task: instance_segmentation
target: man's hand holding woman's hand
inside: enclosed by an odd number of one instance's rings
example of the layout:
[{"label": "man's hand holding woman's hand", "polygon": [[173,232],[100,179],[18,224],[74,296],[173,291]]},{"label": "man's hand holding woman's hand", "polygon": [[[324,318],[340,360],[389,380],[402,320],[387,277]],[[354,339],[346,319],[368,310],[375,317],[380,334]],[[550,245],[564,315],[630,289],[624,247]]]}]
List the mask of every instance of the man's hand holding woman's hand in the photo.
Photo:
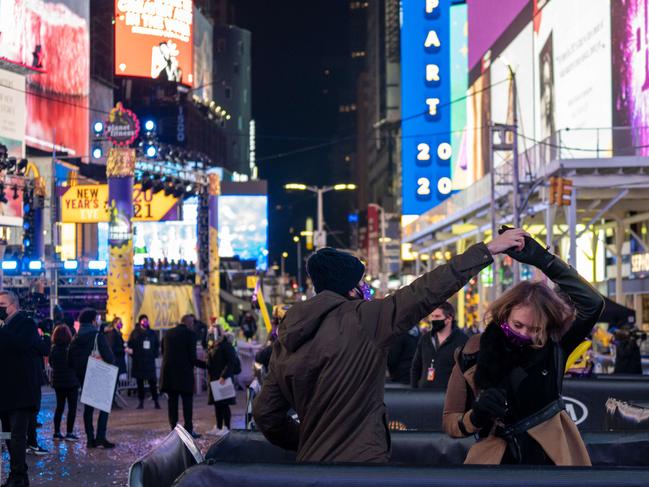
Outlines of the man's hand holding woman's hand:
[{"label": "man's hand holding woman's hand", "polygon": [[507,251],[511,249],[520,252],[524,249],[526,240],[525,237],[530,237],[528,233],[521,229],[508,229],[491,240],[487,245],[488,250],[490,251],[493,256]]}]

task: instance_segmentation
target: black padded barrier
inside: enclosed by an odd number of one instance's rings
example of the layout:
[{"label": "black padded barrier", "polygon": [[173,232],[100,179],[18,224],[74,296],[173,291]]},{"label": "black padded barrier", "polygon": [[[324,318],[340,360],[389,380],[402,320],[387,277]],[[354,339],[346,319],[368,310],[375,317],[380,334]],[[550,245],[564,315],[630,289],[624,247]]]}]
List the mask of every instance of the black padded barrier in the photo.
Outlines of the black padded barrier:
[{"label": "black padded barrier", "polygon": [[626,469],[546,467],[472,466],[437,468],[387,466],[306,465],[223,463],[216,463],[193,466],[175,481],[174,487],[301,487],[305,486],[316,487],[324,486],[339,487],[486,487],[647,487],[649,483],[649,469],[630,468]]},{"label": "black padded barrier", "polygon": [[[442,433],[416,432],[393,432],[392,437],[392,447],[390,465],[416,467],[438,467],[458,466],[463,464],[467,451],[474,442],[473,437],[461,439],[453,439]],[[649,432],[622,433],[618,432],[584,433],[583,437],[594,465],[601,466],[649,467]],[[261,433],[242,430],[234,430],[226,437],[213,444],[206,455],[206,460],[222,463],[239,462],[283,464],[291,464],[295,462],[295,454],[272,445],[266,441]]]},{"label": "black padded barrier", "polygon": [[[567,410],[581,431],[607,431],[611,423],[607,419],[606,401],[611,397],[640,406],[649,407],[649,376],[600,375],[587,378],[569,378],[564,381],[563,395],[567,405]],[[432,431],[442,431],[442,422],[445,392],[428,389],[408,389],[385,387],[385,398],[391,430]],[[640,422],[637,429],[642,429]]]}]

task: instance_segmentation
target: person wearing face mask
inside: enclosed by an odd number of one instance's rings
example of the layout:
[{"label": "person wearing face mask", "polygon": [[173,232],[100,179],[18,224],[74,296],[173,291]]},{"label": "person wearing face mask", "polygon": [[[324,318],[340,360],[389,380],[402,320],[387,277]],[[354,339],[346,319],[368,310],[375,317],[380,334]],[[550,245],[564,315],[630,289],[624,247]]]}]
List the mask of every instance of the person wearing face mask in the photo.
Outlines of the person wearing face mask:
[{"label": "person wearing face mask", "polygon": [[114,365],[118,367],[119,371],[119,375],[126,374],[127,370],[125,356],[124,342],[121,331],[123,324],[121,318],[115,317],[112,321],[107,324],[104,330],[104,334],[107,342],[113,353],[115,361]]},{"label": "person wearing face mask", "polygon": [[410,371],[410,385],[414,388],[432,388],[445,390],[455,363],[454,356],[455,349],[463,347],[468,338],[460,329],[454,326],[455,316],[455,310],[451,303],[446,302],[432,312],[429,318],[431,325],[431,331],[423,334],[419,340]]},{"label": "person wearing face mask", "polygon": [[[101,318],[98,312],[91,308],[85,308],[80,314],[78,319],[80,326],[70,345],[68,353],[68,362],[75,371],[79,384],[83,385],[89,357],[93,353],[95,341],[102,360],[109,364],[113,363],[114,357],[103,333],[100,332]],[[114,448],[115,444],[107,440],[106,435],[109,414],[103,411],[99,412],[96,434],[94,428],[93,422],[94,408],[85,404],[83,417],[88,449],[100,447],[108,449]]]},{"label": "person wearing face mask", "polygon": [[462,350],[458,352],[446,395],[443,420],[444,430],[452,437],[477,436],[481,439],[470,448],[465,464],[518,464],[590,466],[590,458],[577,428],[566,411],[561,395],[562,382],[566,361],[571,352],[588,336],[604,308],[604,298],[571,267],[549,252],[527,235],[523,251],[507,251],[512,258],[539,269],[573,302],[574,310],[553,290],[542,282],[525,281],[512,288],[491,304],[485,318],[486,328],[482,334],[471,337]]},{"label": "person wearing face mask", "polygon": [[[329,248],[320,249],[308,259],[307,270],[317,294],[310,299],[295,304],[288,311],[278,330],[278,338],[274,344],[268,373],[259,394],[253,402],[253,414],[256,426],[270,442],[286,449],[297,451],[297,460],[301,462],[328,462],[385,463],[389,460],[390,438],[384,401],[384,390],[388,350],[398,335],[405,332],[445,302],[472,278],[493,261],[492,256],[513,247],[523,248],[525,233],[521,230],[511,230],[497,237],[488,244],[479,243],[389,296],[374,300],[364,280],[365,267],[361,261],[352,255]],[[297,412],[299,423],[286,413],[291,409]]]},{"label": "person wearing face mask", "polygon": [[29,485],[26,460],[27,431],[30,420],[39,407],[40,399],[40,371],[35,365],[35,349],[39,345],[40,339],[35,322],[27,314],[20,310],[18,298],[12,292],[0,291],[0,419],[4,431],[11,431],[11,439],[9,443],[10,467],[9,479],[5,485],[9,487],[21,487]]},{"label": "person wearing face mask", "polygon": [[159,343],[158,337],[156,332],[150,329],[149,319],[145,314],[139,317],[135,328],[131,334],[128,341],[128,347],[132,356],[132,364],[131,375],[137,382],[139,403],[136,409],[143,409],[145,396],[144,381],[148,382],[155,409],[160,409],[158,398],[156,364],[156,358],[158,357]]}]

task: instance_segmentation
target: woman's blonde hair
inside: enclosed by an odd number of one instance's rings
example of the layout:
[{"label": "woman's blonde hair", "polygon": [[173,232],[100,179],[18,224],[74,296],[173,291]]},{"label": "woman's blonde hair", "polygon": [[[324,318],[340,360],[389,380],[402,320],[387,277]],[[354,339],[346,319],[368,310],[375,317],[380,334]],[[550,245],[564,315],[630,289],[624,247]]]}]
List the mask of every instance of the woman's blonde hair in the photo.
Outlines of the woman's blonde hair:
[{"label": "woman's blonde hair", "polygon": [[540,347],[544,346],[548,338],[557,341],[561,338],[574,319],[574,308],[544,283],[536,281],[524,281],[510,289],[490,305],[485,317],[485,324],[495,323],[499,325],[507,321],[513,309],[520,306],[526,306],[531,307],[537,329],[535,346]]}]

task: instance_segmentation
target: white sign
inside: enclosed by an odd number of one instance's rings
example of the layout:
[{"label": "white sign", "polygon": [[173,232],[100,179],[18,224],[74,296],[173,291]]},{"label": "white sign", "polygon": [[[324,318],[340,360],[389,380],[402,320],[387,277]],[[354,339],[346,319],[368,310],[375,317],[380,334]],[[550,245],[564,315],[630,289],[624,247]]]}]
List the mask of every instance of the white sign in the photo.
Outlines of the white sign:
[{"label": "white sign", "polygon": [[24,155],[24,141],[26,118],[25,87],[25,78],[24,76],[0,69],[0,143],[7,146],[10,156],[21,157]]},{"label": "white sign", "polygon": [[315,247],[318,248],[326,247],[326,240],[327,236],[326,231],[322,230],[324,231],[318,232],[320,231],[314,231],[313,238]]},{"label": "white sign", "polygon": [[105,412],[110,413],[112,405],[118,373],[118,367],[106,363],[101,360],[91,356],[88,360],[87,368],[82,390],[81,403],[82,403]]},{"label": "white sign", "polygon": [[229,378],[224,380],[224,384],[220,384],[220,381],[211,381],[210,384],[211,389],[213,398],[215,402],[233,398],[237,395],[236,394],[232,380]]}]

